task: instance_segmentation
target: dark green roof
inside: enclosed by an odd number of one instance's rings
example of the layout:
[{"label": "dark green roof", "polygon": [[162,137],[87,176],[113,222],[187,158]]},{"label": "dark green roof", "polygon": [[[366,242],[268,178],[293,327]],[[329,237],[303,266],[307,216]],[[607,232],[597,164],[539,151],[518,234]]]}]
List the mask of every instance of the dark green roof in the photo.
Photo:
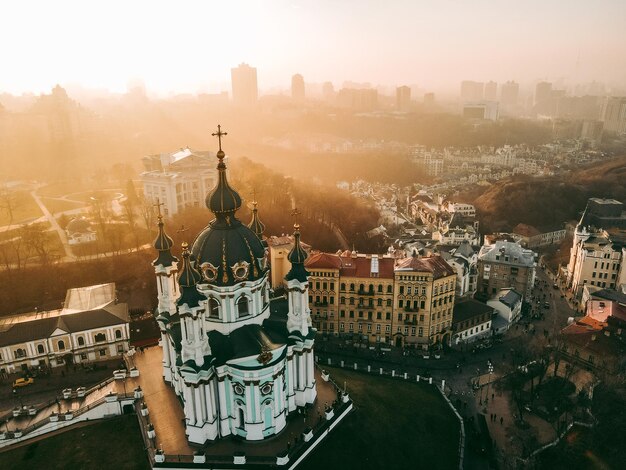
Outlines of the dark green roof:
[{"label": "dark green roof", "polygon": [[206,204],[209,209],[217,215],[231,215],[241,207],[241,197],[228,183],[226,175],[226,166],[223,161],[224,156],[224,152],[220,150],[217,154],[219,161],[218,168],[218,183],[214,190],[206,197]]},{"label": "dark green roof", "polygon": [[[258,260],[265,258],[265,251],[260,239],[247,227],[233,216],[227,219],[216,218],[199,234],[193,244],[192,254],[196,261],[196,266],[201,270],[204,263],[210,263],[217,271],[217,277],[212,280],[207,280],[210,284],[222,286],[234,284],[238,282],[256,280],[262,277],[264,273]],[[248,263],[248,272],[245,278],[236,279],[232,267],[243,262]]]},{"label": "dark green roof", "polygon": [[202,276],[195,268],[190,259],[190,254],[185,243],[183,250],[183,260],[178,279],[181,291],[181,297],[176,301],[179,306],[186,304],[191,308],[198,306],[200,301],[207,298],[199,292],[196,286],[202,280]]},{"label": "dark green roof", "polygon": [[158,257],[153,262],[154,266],[162,265],[163,266],[170,266],[179,260],[171,254],[171,249],[173,245],[173,240],[165,233],[163,220],[161,216],[159,216],[158,227],[158,233],[153,245],[158,252]]},{"label": "dark green roof", "polygon": [[296,223],[294,234],[294,245],[288,255],[288,258],[292,265],[290,270],[284,278],[288,281],[295,279],[301,282],[306,282],[308,277],[311,274],[304,268],[304,263],[308,255],[301,245],[299,227]]},{"label": "dark green roof", "polygon": [[265,225],[260,221],[258,214],[257,203],[253,201],[252,219],[250,223],[248,224],[248,228],[253,231],[260,240],[262,240],[263,234],[265,229]]}]

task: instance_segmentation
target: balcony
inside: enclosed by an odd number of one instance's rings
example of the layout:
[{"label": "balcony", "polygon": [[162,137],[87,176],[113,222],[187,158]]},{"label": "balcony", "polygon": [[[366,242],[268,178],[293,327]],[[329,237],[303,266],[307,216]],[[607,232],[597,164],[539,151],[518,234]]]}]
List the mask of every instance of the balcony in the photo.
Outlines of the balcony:
[{"label": "balcony", "polygon": [[419,311],[419,307],[415,307],[405,306],[404,309],[404,311],[409,312],[417,312]]},{"label": "balcony", "polygon": [[407,319],[406,318],[403,322],[403,324],[408,325],[417,325],[417,320]]},{"label": "balcony", "polygon": [[328,306],[328,301],[317,301],[313,303],[314,306],[319,307],[324,307]]},{"label": "balcony", "polygon": [[357,293],[358,295],[362,295],[371,296],[375,295],[375,291],[362,290],[358,290]]}]

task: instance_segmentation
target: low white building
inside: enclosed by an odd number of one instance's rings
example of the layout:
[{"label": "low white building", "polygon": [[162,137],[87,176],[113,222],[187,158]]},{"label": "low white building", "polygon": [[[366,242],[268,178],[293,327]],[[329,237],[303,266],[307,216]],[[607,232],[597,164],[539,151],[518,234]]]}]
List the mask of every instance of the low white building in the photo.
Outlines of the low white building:
[{"label": "low white building", "polygon": [[494,314],[494,308],[481,302],[472,299],[468,299],[457,303],[454,307],[453,314],[453,335],[452,339],[454,344],[467,343],[491,336],[492,332],[491,327]]},{"label": "low white building", "polygon": [[[96,293],[92,287],[69,290],[66,302],[77,308],[65,308],[60,310],[12,315],[0,319],[0,372],[11,373],[43,365],[54,367],[66,364],[107,360],[120,356],[129,349],[129,325],[128,308],[126,304],[116,303],[114,284],[100,285]],[[89,305],[86,310],[79,307]],[[105,294],[112,291],[114,296]]]},{"label": "low white building", "polygon": [[84,217],[78,217],[71,220],[67,225],[65,229],[69,245],[75,245],[92,242],[96,241],[97,235],[90,222]]},{"label": "low white building", "polygon": [[511,325],[517,322],[521,317],[522,299],[522,295],[513,289],[502,289],[497,293],[495,297],[487,301],[487,305],[495,309],[498,315],[498,319],[494,319],[494,332],[499,333],[503,332],[509,329]]}]

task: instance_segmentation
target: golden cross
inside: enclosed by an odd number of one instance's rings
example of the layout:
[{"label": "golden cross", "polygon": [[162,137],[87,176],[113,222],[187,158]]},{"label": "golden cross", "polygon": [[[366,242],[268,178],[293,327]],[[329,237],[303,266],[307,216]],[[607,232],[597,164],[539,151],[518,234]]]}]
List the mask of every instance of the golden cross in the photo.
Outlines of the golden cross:
[{"label": "golden cross", "polygon": [[298,220],[298,216],[301,215],[301,212],[296,208],[293,209],[291,214],[294,219],[294,228],[299,228]]},{"label": "golden cross", "polygon": [[183,233],[189,230],[189,229],[185,227],[184,223],[178,231],[177,229],[177,233],[181,233],[185,234]]},{"label": "golden cross", "polygon": [[220,151],[222,150],[221,145],[221,137],[227,135],[227,132],[222,132],[221,129],[221,125],[218,124],[218,130],[216,133],[212,133],[212,136],[217,136],[218,138],[219,149]]},{"label": "golden cross", "polygon": [[161,206],[163,206],[166,204],[159,201],[161,200],[158,197],[156,200],[156,204],[153,204],[154,207],[157,207],[158,215],[159,218],[163,217],[162,216],[161,210]]}]

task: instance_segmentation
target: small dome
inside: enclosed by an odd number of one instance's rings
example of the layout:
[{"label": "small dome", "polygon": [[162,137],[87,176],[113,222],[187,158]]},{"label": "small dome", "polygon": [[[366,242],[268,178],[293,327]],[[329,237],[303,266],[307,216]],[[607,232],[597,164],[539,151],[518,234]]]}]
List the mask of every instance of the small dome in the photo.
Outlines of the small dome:
[{"label": "small dome", "polygon": [[251,222],[247,225],[252,230],[260,240],[262,240],[264,231],[266,226],[260,221],[258,214],[257,203],[255,200],[253,203],[252,218]]}]

